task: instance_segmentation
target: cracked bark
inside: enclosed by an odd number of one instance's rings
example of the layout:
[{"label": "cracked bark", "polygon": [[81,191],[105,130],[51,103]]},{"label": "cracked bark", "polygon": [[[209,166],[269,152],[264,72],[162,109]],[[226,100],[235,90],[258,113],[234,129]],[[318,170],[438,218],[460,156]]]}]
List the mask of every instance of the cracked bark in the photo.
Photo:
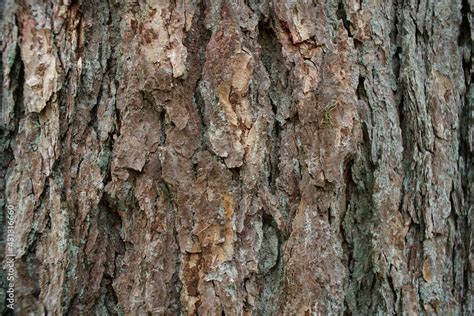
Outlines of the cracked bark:
[{"label": "cracked bark", "polygon": [[[391,0],[381,4],[364,1],[193,1],[6,1],[3,7],[1,153],[0,205],[13,205],[17,211],[16,235],[17,313],[98,315],[179,314],[277,315],[310,314],[469,314],[472,310],[472,216],[473,194],[472,21],[470,0]],[[2,211],[2,237],[6,225]]]}]

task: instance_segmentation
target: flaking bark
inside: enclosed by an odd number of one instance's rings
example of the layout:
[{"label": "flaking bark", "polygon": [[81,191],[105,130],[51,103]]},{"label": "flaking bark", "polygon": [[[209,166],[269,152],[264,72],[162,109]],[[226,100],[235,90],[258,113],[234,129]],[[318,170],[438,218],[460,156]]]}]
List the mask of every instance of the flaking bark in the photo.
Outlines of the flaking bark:
[{"label": "flaking bark", "polygon": [[124,315],[163,314],[241,315],[358,314],[469,314],[472,310],[472,216],[473,196],[472,21],[470,0],[308,1],[189,1],[66,1],[6,0],[3,10],[0,205],[13,205],[17,211],[16,234],[16,312],[20,314]]}]

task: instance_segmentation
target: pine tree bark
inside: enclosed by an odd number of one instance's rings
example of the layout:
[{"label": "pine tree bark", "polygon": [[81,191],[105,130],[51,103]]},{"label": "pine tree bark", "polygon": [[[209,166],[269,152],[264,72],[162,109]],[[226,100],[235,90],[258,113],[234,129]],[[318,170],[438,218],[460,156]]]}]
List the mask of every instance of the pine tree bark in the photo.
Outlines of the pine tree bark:
[{"label": "pine tree bark", "polygon": [[[12,205],[16,211],[16,313],[20,315],[165,315],[188,314],[213,315],[464,314],[472,313],[473,285],[472,224],[474,131],[472,121],[472,21],[470,0],[306,1],[262,0],[172,1],[6,0],[3,8],[1,152],[1,206]],[[2,212],[2,236],[7,226]]]}]

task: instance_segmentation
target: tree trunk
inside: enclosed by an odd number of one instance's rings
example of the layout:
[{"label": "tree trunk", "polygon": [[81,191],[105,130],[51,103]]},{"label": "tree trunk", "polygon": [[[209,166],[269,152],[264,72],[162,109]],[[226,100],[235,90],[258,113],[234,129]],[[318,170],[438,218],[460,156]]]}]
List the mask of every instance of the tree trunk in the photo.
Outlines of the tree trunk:
[{"label": "tree trunk", "polygon": [[[1,153],[2,236],[7,232],[7,206],[15,210],[15,312],[20,315],[163,315],[189,314],[210,315],[468,314],[472,311],[473,271],[472,231],[474,134],[471,77],[472,22],[470,0],[417,0],[359,1],[345,0],[311,1],[257,0],[175,1],[7,0],[3,7]],[[10,312],[5,291],[1,297],[4,313]],[[5,237],[0,251],[6,255]],[[1,287],[7,289],[6,272]]]}]

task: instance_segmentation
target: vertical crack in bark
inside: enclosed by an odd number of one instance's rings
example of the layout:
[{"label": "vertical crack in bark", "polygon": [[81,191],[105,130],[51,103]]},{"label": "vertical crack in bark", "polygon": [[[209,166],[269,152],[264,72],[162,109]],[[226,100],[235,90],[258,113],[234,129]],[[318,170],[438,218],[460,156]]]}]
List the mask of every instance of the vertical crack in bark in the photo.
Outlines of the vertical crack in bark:
[{"label": "vertical crack in bark", "polygon": [[346,188],[348,203],[343,218],[341,222],[343,235],[346,236],[346,248],[348,252],[350,275],[349,295],[346,295],[346,305],[349,311],[354,312],[368,313],[371,307],[366,304],[376,304],[374,295],[376,283],[374,272],[374,264],[372,256],[373,250],[373,233],[376,223],[374,223],[375,219],[374,208],[371,193],[374,188],[374,176],[375,166],[371,161],[370,146],[371,141],[367,131],[367,127],[363,124],[363,141],[358,150],[358,154],[353,163],[347,166]]},{"label": "vertical crack in bark", "polygon": [[[257,41],[261,49],[261,60],[270,80],[268,95],[273,114],[273,125],[271,129],[271,137],[267,146],[269,150],[267,166],[267,178],[269,190],[272,195],[286,194],[277,189],[280,175],[280,162],[282,134],[285,124],[284,114],[289,99],[288,92],[288,79],[289,75],[282,53],[282,48],[272,25],[273,17],[272,13],[265,22],[263,15],[259,20]],[[262,273],[259,277],[261,284],[261,292],[257,305],[257,310],[264,315],[275,313],[277,307],[276,303],[281,295],[284,269],[282,254],[284,241],[289,237],[279,227],[272,216],[264,212],[262,216],[262,226],[263,238],[259,256],[260,256],[259,269]]]},{"label": "vertical crack in bark", "polygon": [[[355,162],[353,158],[345,164],[344,176],[345,182],[345,198],[344,196],[345,201],[344,208],[341,214],[340,225],[339,230],[341,235],[343,252],[346,262],[346,266],[348,270],[350,275],[352,275],[354,271],[354,246],[352,242],[349,242],[348,238],[347,233],[344,228],[345,221],[347,214],[350,214],[352,210],[351,199],[355,193],[356,187],[353,176],[353,167]],[[347,299],[345,299],[345,303],[346,309],[348,308]]]},{"label": "vertical crack in bark", "polygon": [[347,14],[345,9],[344,2],[343,0],[339,0],[338,4],[337,13],[336,11],[337,18],[341,20],[345,29],[347,30],[348,36],[352,38],[353,36],[350,29],[350,22],[347,18]]},{"label": "vertical crack in bark", "polygon": [[285,65],[284,59],[281,52],[282,48],[279,42],[271,24],[272,17],[268,17],[268,21],[260,20],[258,26],[258,42],[261,48],[261,58],[267,74],[270,80],[270,86],[268,94],[272,109],[273,115],[273,125],[271,129],[272,133],[268,145],[270,153],[268,159],[268,180],[270,191],[274,195],[277,190],[278,178],[280,175],[280,160],[281,134],[285,124],[284,113],[287,101],[290,99],[288,95],[288,79],[289,75]]},{"label": "vertical crack in bark", "polygon": [[357,90],[356,88],[356,93],[358,100],[361,100],[365,102],[368,102],[367,93],[364,86],[365,79],[363,76],[359,76]]},{"label": "vertical crack in bark", "polygon": [[259,274],[258,278],[260,282],[261,291],[257,306],[257,311],[263,315],[270,315],[278,312],[278,305],[276,304],[282,292],[283,275],[284,275],[282,252],[282,246],[284,242],[283,237],[275,221],[271,215],[263,213],[262,218],[262,230],[263,234],[262,247],[259,254],[260,258],[259,265]]},{"label": "vertical crack in bark", "polygon": [[[474,122],[473,118],[474,108],[474,90],[472,86],[474,75],[472,60],[473,39],[472,24],[472,9],[468,0],[463,0],[461,10],[462,17],[458,41],[458,45],[461,50],[465,85],[466,87],[463,105],[459,114],[460,137],[459,152],[459,165],[461,176],[461,181],[462,191],[453,189],[450,200],[452,205],[454,220],[456,235],[455,237],[456,241],[453,248],[453,268],[454,282],[453,286],[456,290],[456,299],[460,302],[464,302],[463,307],[463,313],[468,313],[473,311],[472,293],[474,286],[472,278],[473,247],[471,241],[473,237],[473,232],[472,219],[471,221],[474,202],[474,192],[472,186],[474,182]],[[463,260],[463,258],[468,258],[468,260]]]},{"label": "vertical crack in bark", "polygon": [[274,115],[273,125],[272,130],[272,140],[270,143],[269,171],[269,175],[268,179],[271,194],[275,194],[277,189],[277,181],[280,174],[279,169],[280,157],[281,135],[281,129],[280,122],[276,119],[278,114],[277,106],[275,104],[271,99],[272,108]]},{"label": "vertical crack in bark", "polygon": [[200,85],[202,81],[202,70],[206,60],[206,48],[212,34],[210,30],[206,29],[204,22],[206,9],[208,7],[203,1],[198,7],[199,13],[193,20],[192,26],[185,39],[184,44],[187,48],[188,52],[188,60],[192,68],[188,71],[192,72],[195,82],[193,88],[193,103],[197,110],[199,116],[200,130],[200,146],[193,155],[193,160],[195,160],[195,155],[201,151],[204,151],[208,149],[207,136],[208,123],[206,121],[205,104],[200,89]]},{"label": "vertical crack in bark", "polygon": [[[14,205],[15,201],[11,201],[6,194],[7,178],[10,176],[9,167],[14,158],[14,140],[18,134],[19,122],[24,115],[23,92],[24,72],[24,65],[21,58],[19,45],[15,45],[14,50],[14,58],[11,65],[7,65],[3,64],[4,56],[3,48],[0,52],[0,76],[2,87],[0,94],[1,111],[0,126],[0,228],[0,239],[1,261],[3,264],[5,257],[5,252],[7,224],[8,221],[6,216],[8,204]],[[3,103],[7,101],[7,88],[11,91],[13,106],[13,113],[12,121],[6,117],[7,113],[7,104]],[[6,295],[0,295],[1,302],[0,313],[5,314],[9,312],[6,307],[8,303]],[[10,83],[9,87],[4,87],[4,73],[6,66],[11,68],[9,77]],[[7,273],[2,273],[0,279],[0,285],[3,289],[7,289]],[[0,14],[3,18],[3,10],[4,2],[0,3]],[[28,256],[28,264],[33,264],[34,257]],[[37,286],[33,294],[37,295],[40,290]],[[18,23],[16,15],[14,21],[16,26]],[[33,279],[37,281],[37,275],[33,274]],[[4,47],[3,36],[0,46]]]},{"label": "vertical crack in bark", "polygon": [[[373,94],[370,99],[365,85],[372,83],[365,77],[371,75],[361,72],[358,78],[358,82],[355,92],[358,104],[358,115],[361,119],[362,141],[358,146],[357,155],[345,164],[344,178],[345,182],[345,208],[341,216],[341,232],[343,243],[343,250],[349,272],[347,292],[344,299],[346,313],[370,313],[377,303],[378,282],[376,277],[373,256],[374,251],[373,234],[377,221],[372,196],[374,185],[374,174],[376,167],[373,161],[372,143],[378,140],[372,138],[369,131],[373,129]],[[359,57],[359,63],[362,68],[368,67],[361,58],[368,44],[361,41],[359,37],[352,34],[350,28],[351,23],[348,19],[343,1],[339,1],[337,13],[337,17],[341,20],[349,36],[353,38],[355,51]]]},{"label": "vertical crack in bark", "polygon": [[[21,204],[22,257],[18,259],[18,305],[23,313],[122,315],[131,313],[170,314],[192,313],[232,315],[240,313],[275,314],[281,313],[414,314],[470,313],[472,285],[472,216],[474,171],[472,134],[472,9],[469,0],[445,1],[445,6],[428,1],[388,1],[384,7],[365,1],[336,0],[326,6],[316,1],[237,1],[156,3],[152,1],[120,5],[114,1],[31,2],[7,0],[12,6],[8,28],[20,28],[19,36],[7,31],[1,55],[5,85],[1,97],[15,104],[2,104],[10,117],[0,130],[0,201]],[[333,112],[334,124],[319,126],[322,107],[333,98],[341,102]],[[2,233],[5,228],[4,217],[0,217]],[[360,121],[361,131],[354,132]]]}]

